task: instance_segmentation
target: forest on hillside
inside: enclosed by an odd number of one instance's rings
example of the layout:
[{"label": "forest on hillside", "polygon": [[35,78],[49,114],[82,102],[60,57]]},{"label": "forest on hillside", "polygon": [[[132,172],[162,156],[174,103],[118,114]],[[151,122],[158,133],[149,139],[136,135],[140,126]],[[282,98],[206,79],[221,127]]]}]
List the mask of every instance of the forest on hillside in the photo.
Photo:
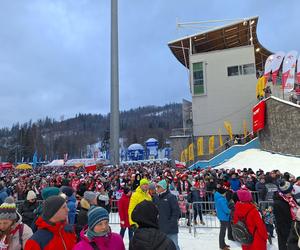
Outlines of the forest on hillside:
[{"label": "forest on hillside", "polygon": [[[37,152],[38,160],[42,161],[63,158],[63,155],[67,153],[70,158],[86,157],[87,146],[101,141],[103,146],[103,150],[109,149],[109,124],[110,116],[98,114],[78,114],[76,117],[60,121],[57,121],[48,117],[39,120],[35,122],[31,121],[23,124],[16,123],[10,128],[4,128],[0,129],[0,153],[1,161],[19,162],[22,161],[31,161],[34,153]],[[127,146],[133,143],[139,143],[143,144],[148,138],[153,137],[159,141],[159,145],[163,147],[170,134],[172,129],[182,127],[182,104],[173,103],[162,106],[147,106],[120,112],[120,135]]]}]

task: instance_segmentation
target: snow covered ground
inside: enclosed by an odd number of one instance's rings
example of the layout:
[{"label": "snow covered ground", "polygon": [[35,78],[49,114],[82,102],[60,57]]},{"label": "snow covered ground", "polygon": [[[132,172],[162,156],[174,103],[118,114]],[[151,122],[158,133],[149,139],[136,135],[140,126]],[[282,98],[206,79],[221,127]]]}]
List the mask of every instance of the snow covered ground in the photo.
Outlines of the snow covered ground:
[{"label": "snow covered ground", "polygon": [[300,158],[298,157],[286,156],[278,154],[274,154],[264,151],[257,149],[250,149],[243,152],[239,153],[235,156],[226,162],[216,168],[222,168],[229,169],[234,168],[236,169],[251,168],[255,171],[262,169],[266,172],[276,169],[280,170],[282,173],[289,172],[297,177],[300,176]]},{"label": "snow covered ground", "polygon": [[[213,228],[197,228],[197,232],[195,237],[189,233],[188,228],[180,228],[179,237],[179,245],[181,250],[219,250],[218,241],[219,229]],[[229,245],[231,250],[240,250],[241,246],[238,243],[231,241],[225,239],[225,242]],[[268,250],[278,250],[277,243],[277,239],[273,239],[273,245],[268,244]],[[111,227],[113,232],[119,232],[120,228],[118,224],[112,224]],[[128,236],[126,231],[125,238],[124,236],[125,241],[126,249],[128,249]]]}]

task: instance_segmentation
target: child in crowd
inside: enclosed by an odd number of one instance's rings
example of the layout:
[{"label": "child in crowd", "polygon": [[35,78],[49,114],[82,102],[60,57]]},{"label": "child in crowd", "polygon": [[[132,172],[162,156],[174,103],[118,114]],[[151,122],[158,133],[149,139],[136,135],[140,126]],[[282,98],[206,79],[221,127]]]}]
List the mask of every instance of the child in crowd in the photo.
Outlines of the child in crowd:
[{"label": "child in crowd", "polygon": [[184,199],[184,196],[180,194],[178,197],[178,203],[181,213],[181,218],[183,218],[188,219],[187,226],[191,225],[190,224],[189,211],[189,206],[188,202]]},{"label": "child in crowd", "polygon": [[270,205],[269,207],[263,210],[263,218],[266,225],[266,227],[269,237],[269,241],[271,245],[272,243],[271,237],[272,238],[274,238],[274,218],[273,209]]}]

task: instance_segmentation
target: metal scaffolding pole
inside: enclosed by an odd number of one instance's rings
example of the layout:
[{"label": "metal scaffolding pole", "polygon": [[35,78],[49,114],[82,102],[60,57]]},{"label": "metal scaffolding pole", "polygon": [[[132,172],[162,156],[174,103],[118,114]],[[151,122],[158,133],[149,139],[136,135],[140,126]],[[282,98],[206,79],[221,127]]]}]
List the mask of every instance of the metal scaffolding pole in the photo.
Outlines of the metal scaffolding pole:
[{"label": "metal scaffolding pole", "polygon": [[118,0],[111,0],[111,97],[110,128],[110,156],[111,164],[119,164],[119,81],[118,58]]}]

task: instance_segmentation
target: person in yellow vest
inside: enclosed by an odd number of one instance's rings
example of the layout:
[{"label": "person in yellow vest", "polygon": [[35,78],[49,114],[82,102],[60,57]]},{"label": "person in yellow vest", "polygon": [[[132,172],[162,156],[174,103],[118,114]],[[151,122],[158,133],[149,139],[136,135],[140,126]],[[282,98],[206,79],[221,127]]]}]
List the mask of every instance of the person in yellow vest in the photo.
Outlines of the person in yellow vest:
[{"label": "person in yellow vest", "polygon": [[140,180],[140,184],[137,188],[135,192],[131,196],[128,210],[129,220],[130,226],[136,226],[138,225],[134,222],[132,220],[131,216],[132,212],[136,206],[140,203],[145,200],[151,201],[152,199],[148,192],[150,181],[144,178]]}]

